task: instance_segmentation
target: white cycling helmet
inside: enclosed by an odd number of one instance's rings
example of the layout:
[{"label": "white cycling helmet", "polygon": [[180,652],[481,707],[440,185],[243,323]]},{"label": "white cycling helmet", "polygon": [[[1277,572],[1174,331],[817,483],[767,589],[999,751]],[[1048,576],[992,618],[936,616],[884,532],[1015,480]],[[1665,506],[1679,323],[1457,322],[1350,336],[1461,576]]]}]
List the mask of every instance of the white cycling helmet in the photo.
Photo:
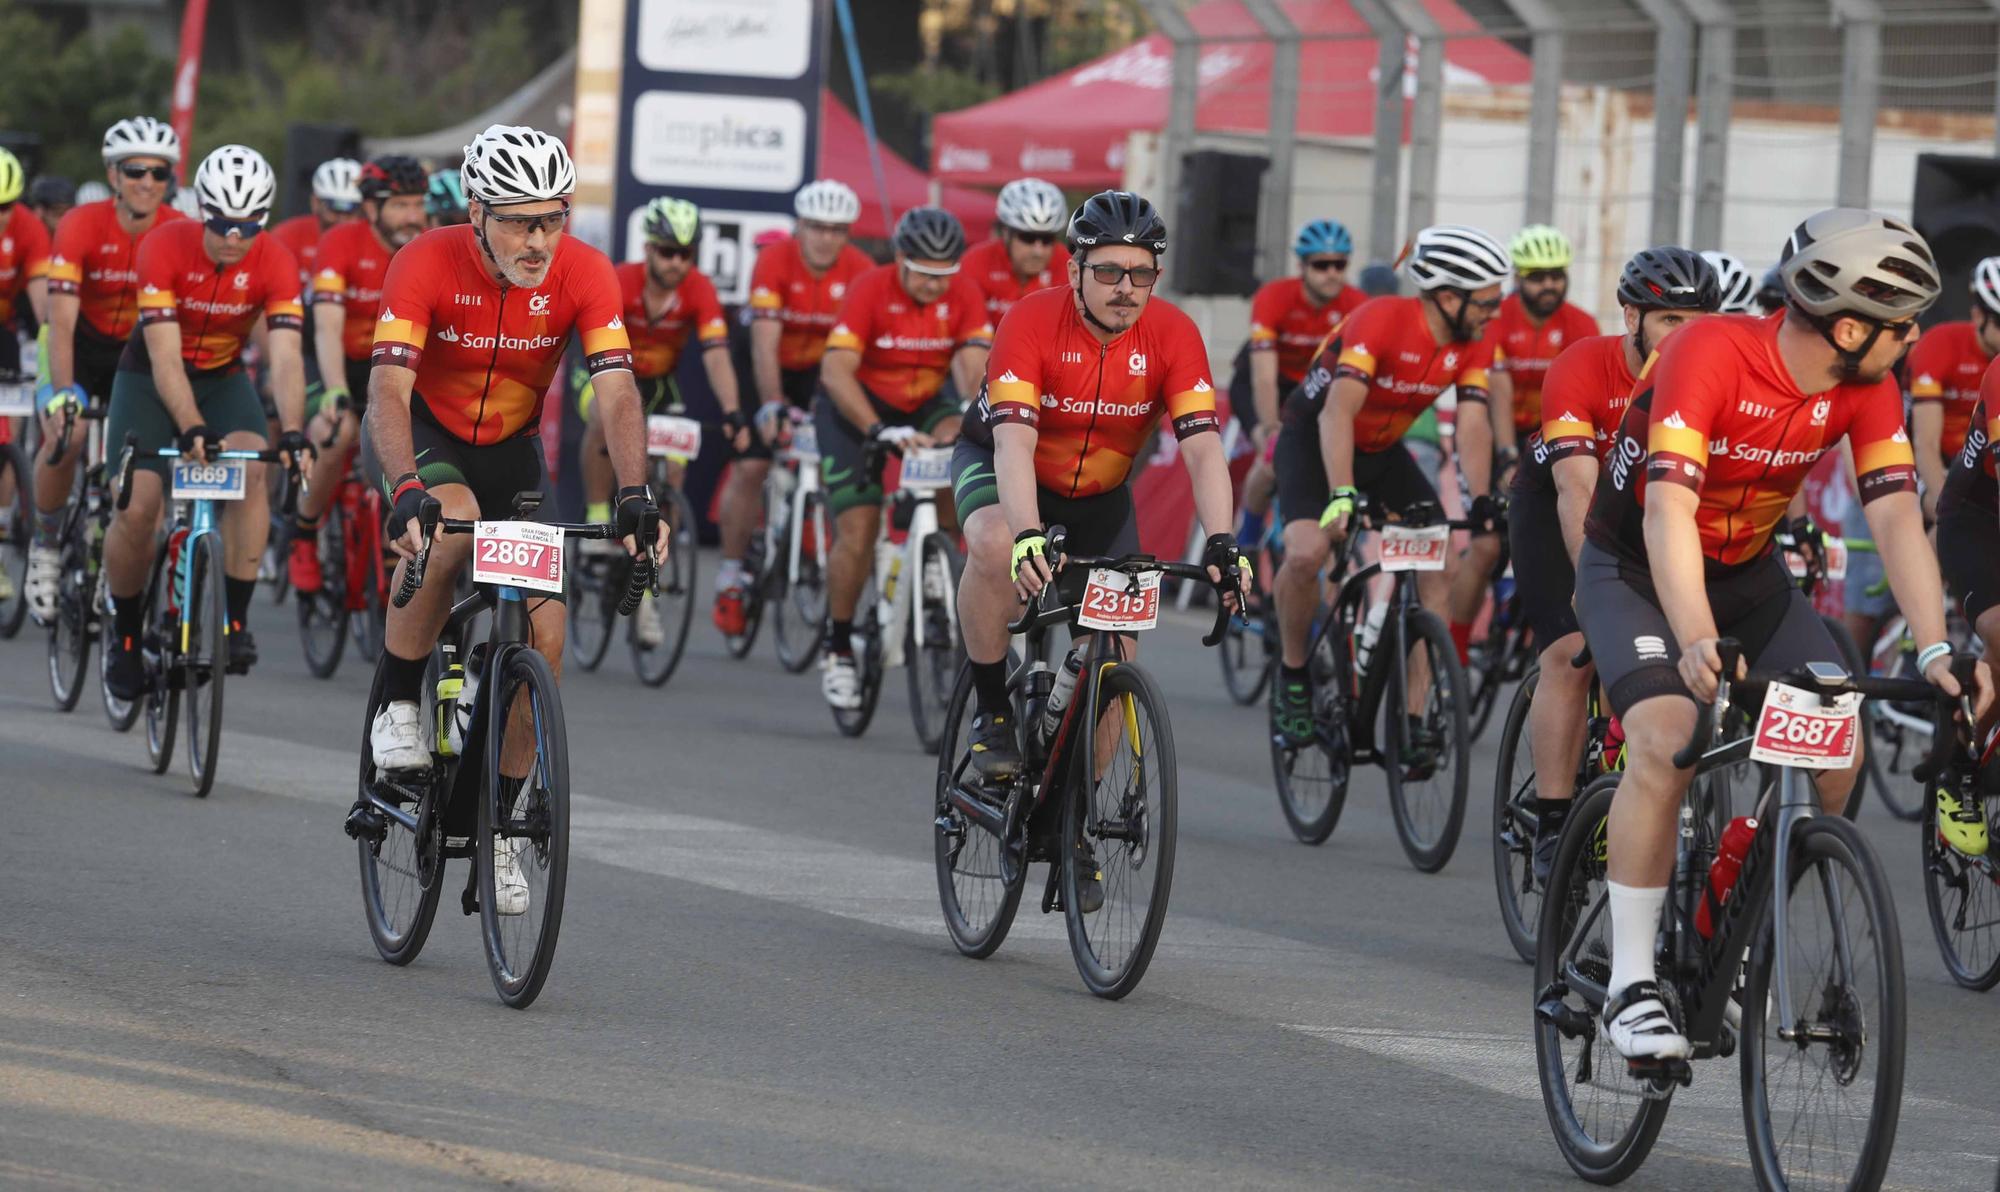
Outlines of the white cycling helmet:
[{"label": "white cycling helmet", "polygon": [[576,188],[576,172],[568,151],[561,140],[526,126],[489,125],[465,148],[461,180],[465,195],[486,204],[504,205],[567,198]]},{"label": "white cycling helmet", "polygon": [[85,204],[107,200],[112,197],[109,187],[104,182],[94,179],[84,181],[78,185],[76,195],[76,204],[80,206]]},{"label": "white cycling helmet", "polygon": [[102,144],[102,158],[106,165],[113,165],[129,157],[158,157],[176,165],[181,159],[181,148],[176,134],[169,125],[151,117],[139,116],[118,121],[105,132]]},{"label": "white cycling helmet", "polygon": [[196,171],[192,188],[203,212],[231,220],[265,222],[276,197],[276,176],[266,160],[257,150],[241,145],[225,145],[215,150],[204,159]]},{"label": "white cycling helmet", "polygon": [[1021,178],[1007,183],[999,193],[996,205],[996,219],[1002,226],[1019,231],[1049,233],[1063,232],[1067,225],[1069,213],[1062,191],[1052,184],[1038,178]]},{"label": "white cycling helmet", "polygon": [[1717,313],[1728,314],[1756,314],[1758,309],[1755,302],[1757,280],[1740,259],[1717,250],[1704,250],[1700,254],[1716,272],[1721,289],[1721,303]]},{"label": "white cycling helmet", "polygon": [[1989,315],[2000,316],[2000,256],[1985,258],[1978,262],[1973,271],[1971,287],[1973,296],[1985,307]]},{"label": "white cycling helmet", "polygon": [[361,163],[350,158],[334,158],[321,163],[314,172],[311,185],[314,196],[327,203],[354,207],[359,205],[361,198],[359,187]]},{"label": "white cycling helmet", "polygon": [[1405,265],[1406,271],[1420,291],[1450,288],[1470,291],[1501,284],[1512,275],[1513,267],[1509,251],[1488,233],[1464,225],[1439,225],[1423,229],[1417,234]]},{"label": "white cycling helmet", "polygon": [[795,214],[799,219],[830,224],[850,225],[858,220],[861,212],[860,200],[855,191],[844,183],[830,179],[821,179],[807,184],[798,191],[794,203]]}]

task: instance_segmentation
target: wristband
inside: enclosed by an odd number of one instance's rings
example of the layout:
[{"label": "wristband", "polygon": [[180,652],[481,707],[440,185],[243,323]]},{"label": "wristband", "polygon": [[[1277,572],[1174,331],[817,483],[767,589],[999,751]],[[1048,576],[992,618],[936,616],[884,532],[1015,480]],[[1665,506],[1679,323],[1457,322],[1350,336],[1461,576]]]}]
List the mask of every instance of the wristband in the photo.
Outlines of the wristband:
[{"label": "wristband", "polygon": [[1022,562],[1031,554],[1046,557],[1048,542],[1045,531],[1039,527],[1019,533],[1012,548],[1010,580],[1018,580]]},{"label": "wristband", "polygon": [[1329,502],[1319,519],[1319,524],[1322,529],[1328,528],[1338,519],[1351,513],[1354,507],[1357,490],[1349,485],[1334,489]]},{"label": "wristband", "polygon": [[1919,652],[1917,659],[1917,667],[1920,674],[1928,669],[1930,663],[1940,658],[1950,656],[1953,652],[1953,646],[1948,641],[1939,641],[1928,646]]},{"label": "wristband", "polygon": [[417,473],[411,472],[400,475],[391,490],[390,500],[392,504],[399,499],[404,492],[413,487],[421,490],[426,487]]}]

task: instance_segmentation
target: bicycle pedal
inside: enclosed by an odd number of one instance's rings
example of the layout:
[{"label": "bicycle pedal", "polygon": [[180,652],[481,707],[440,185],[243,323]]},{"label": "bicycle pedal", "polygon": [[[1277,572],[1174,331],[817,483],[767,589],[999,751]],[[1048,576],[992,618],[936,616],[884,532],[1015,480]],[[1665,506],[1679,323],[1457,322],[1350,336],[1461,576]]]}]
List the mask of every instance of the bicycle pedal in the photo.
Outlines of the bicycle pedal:
[{"label": "bicycle pedal", "polygon": [[1646,1084],[1642,1094],[1649,1099],[1660,1100],[1671,1094],[1672,1086],[1690,1087],[1692,1080],[1692,1064],[1686,1059],[1627,1059],[1628,1075]]},{"label": "bicycle pedal", "polygon": [[343,831],[349,837],[358,840],[365,839],[379,846],[386,838],[386,819],[376,807],[364,802],[351,808],[343,823]]}]

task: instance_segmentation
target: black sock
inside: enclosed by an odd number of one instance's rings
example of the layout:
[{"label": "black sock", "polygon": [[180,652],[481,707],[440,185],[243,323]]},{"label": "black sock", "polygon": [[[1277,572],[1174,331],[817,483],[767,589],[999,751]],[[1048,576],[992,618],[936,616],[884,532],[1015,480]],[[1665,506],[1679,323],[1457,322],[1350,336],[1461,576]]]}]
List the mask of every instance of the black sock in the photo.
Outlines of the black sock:
[{"label": "black sock", "polygon": [[418,702],[424,674],[429,658],[404,659],[385,649],[380,660],[384,703],[403,701]]},{"label": "black sock", "polygon": [[835,653],[852,654],[852,621],[829,620],[826,631],[825,648]]},{"label": "black sock", "polygon": [[232,577],[225,577],[225,597],[228,617],[232,628],[241,629],[247,617],[247,612],[255,592],[256,582],[253,578],[240,580]]},{"label": "black sock", "polygon": [[1010,710],[1007,688],[1007,663],[1003,660],[991,663],[970,662],[970,667],[980,713],[988,715],[1003,714]]},{"label": "black sock", "polygon": [[113,597],[113,625],[115,635],[121,639],[131,639],[136,642],[143,630],[144,600],[142,593],[126,597]]},{"label": "black sock", "polygon": [[301,536],[311,536],[319,526],[320,518],[316,517],[309,518],[301,513],[294,516],[293,523],[294,534]]},{"label": "black sock", "polygon": [[1310,680],[1308,668],[1304,667],[1292,667],[1281,663],[1279,667],[1279,678],[1281,683],[1287,686],[1296,686],[1305,687],[1310,686]]}]

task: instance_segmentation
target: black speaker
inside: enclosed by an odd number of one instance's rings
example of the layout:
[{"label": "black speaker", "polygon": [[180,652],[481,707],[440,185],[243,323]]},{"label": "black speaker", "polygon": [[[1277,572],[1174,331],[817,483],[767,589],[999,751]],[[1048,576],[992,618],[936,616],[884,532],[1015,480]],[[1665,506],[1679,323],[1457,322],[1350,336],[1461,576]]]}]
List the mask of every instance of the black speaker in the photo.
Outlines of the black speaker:
[{"label": "black speaker", "polygon": [[1250,295],[1256,290],[1257,229],[1262,176],[1269,162],[1262,156],[1203,150],[1182,157],[1175,221],[1169,228],[1171,272],[1174,290],[1185,294]]},{"label": "black speaker", "polygon": [[43,154],[43,139],[38,133],[0,130],[0,147],[12,152],[20,162],[27,177],[32,178],[39,173]]},{"label": "black speaker", "polygon": [[1941,268],[1944,291],[1939,301],[1923,316],[1923,326],[1969,317],[1971,271],[1981,259],[2000,254],[2000,158],[1922,154],[1917,159],[1912,222],[1927,241]]},{"label": "black speaker", "polygon": [[354,126],[310,123],[293,123],[287,128],[284,161],[280,176],[280,217],[287,218],[309,211],[312,175],[320,164],[332,158],[360,158],[361,142],[358,130]]}]

